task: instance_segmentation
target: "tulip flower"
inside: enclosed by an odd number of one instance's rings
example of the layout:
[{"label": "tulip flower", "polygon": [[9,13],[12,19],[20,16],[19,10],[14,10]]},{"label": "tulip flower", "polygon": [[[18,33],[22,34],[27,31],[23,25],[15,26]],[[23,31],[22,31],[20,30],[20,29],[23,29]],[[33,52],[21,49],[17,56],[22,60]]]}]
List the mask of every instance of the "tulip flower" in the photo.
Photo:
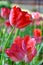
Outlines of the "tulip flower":
[{"label": "tulip flower", "polygon": [[4,18],[8,18],[10,13],[10,9],[5,7],[1,8],[1,16]]},{"label": "tulip flower", "polygon": [[9,18],[10,23],[12,26],[16,26],[18,28],[23,28],[28,25],[32,22],[32,18],[31,14],[30,14],[27,12],[23,11],[18,7],[14,6],[11,10]]},{"label": "tulip flower", "polygon": [[6,54],[14,61],[19,61],[23,59],[24,57],[24,52],[22,44],[23,45],[24,44],[22,38],[21,38],[18,36],[15,40],[11,47],[12,48],[10,48],[6,50]]},{"label": "tulip flower", "polygon": [[33,30],[35,31],[33,33],[35,37],[41,37],[42,35],[41,29],[37,29],[39,28]]},{"label": "tulip flower", "polygon": [[35,46],[36,42],[34,38],[30,38],[29,36],[25,36],[24,38],[21,38],[19,35],[14,41],[10,48],[6,49],[6,51],[5,51],[8,56],[9,57],[13,60],[11,61],[16,61],[14,62],[25,60],[23,61],[28,62],[32,61],[32,60],[35,56],[37,52]]},{"label": "tulip flower", "polygon": [[42,39],[42,33],[41,29],[37,29],[39,28],[35,29],[34,29],[33,33],[35,40],[36,38],[37,43],[41,43]]}]

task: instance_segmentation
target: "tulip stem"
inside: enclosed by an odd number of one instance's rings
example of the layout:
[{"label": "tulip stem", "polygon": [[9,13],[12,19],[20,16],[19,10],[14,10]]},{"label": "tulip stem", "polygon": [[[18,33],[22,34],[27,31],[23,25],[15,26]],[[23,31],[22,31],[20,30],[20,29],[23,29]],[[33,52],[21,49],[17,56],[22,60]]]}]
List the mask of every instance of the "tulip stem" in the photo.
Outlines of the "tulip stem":
[{"label": "tulip stem", "polygon": [[36,56],[38,56],[43,46],[43,43],[41,43],[41,44]]},{"label": "tulip stem", "polygon": [[18,32],[18,28],[17,27],[14,37],[14,41],[16,37]]},{"label": "tulip stem", "polygon": [[[1,63],[0,65],[3,65],[2,60],[3,62],[4,56],[4,52],[7,45],[8,47],[9,42],[8,44],[8,41],[10,38],[14,30],[14,28],[13,28],[8,37],[6,42],[5,42],[4,46],[2,50],[1,60],[0,64]],[[15,39],[17,35],[18,30],[17,28],[14,36],[14,40]]]}]

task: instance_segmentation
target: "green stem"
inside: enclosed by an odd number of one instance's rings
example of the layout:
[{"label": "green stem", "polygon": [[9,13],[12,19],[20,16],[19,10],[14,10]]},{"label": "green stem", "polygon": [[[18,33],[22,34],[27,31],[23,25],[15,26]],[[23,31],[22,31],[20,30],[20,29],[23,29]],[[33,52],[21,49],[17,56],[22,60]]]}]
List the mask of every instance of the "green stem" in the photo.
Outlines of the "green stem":
[{"label": "green stem", "polygon": [[[4,52],[7,45],[8,47],[8,40],[9,40],[11,36],[13,31],[14,31],[14,27],[8,37],[7,41],[6,41],[2,50],[1,60],[1,64],[0,65],[3,65],[2,62],[4,58]],[[18,29],[16,29],[16,34],[15,32],[14,39],[15,39],[17,35]]]},{"label": "green stem", "polygon": [[41,43],[41,44],[36,56],[38,56],[43,46],[43,43]]},{"label": "green stem", "polygon": [[1,43],[1,47],[3,44],[2,44],[4,41],[6,32],[6,28],[5,27],[5,31],[4,31]]},{"label": "green stem", "polygon": [[36,56],[33,60],[34,62],[35,58],[37,59],[36,57],[38,57],[41,50],[43,46],[43,43],[41,43],[40,47],[36,55]]},{"label": "green stem", "polygon": [[16,33],[15,31],[14,40],[16,37],[18,32],[18,28],[16,28]]}]

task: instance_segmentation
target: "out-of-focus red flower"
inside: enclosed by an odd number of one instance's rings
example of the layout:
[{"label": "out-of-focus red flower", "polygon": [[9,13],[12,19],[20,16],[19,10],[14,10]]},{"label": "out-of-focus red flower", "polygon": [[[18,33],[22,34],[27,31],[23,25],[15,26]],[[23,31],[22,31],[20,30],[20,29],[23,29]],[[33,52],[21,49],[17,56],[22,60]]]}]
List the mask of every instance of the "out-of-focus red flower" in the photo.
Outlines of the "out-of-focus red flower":
[{"label": "out-of-focus red flower", "polygon": [[30,14],[27,12],[23,11],[18,7],[14,6],[11,10],[9,18],[10,22],[12,26],[16,26],[18,28],[23,28],[28,25],[32,22],[32,18],[31,14]]},{"label": "out-of-focus red flower", "polygon": [[6,19],[5,24],[6,27],[11,27],[11,25],[8,19],[7,21]]},{"label": "out-of-focus red flower", "polygon": [[24,57],[24,52],[23,47],[24,49],[23,44],[24,44],[22,38],[21,38],[18,36],[15,40],[11,47],[12,48],[10,48],[6,50],[6,54],[14,61],[19,61],[23,59]]},{"label": "out-of-focus red flower", "polygon": [[39,28],[35,29],[34,29],[33,33],[34,37],[41,37],[42,36],[42,32],[41,29],[37,29]]},{"label": "out-of-focus red flower", "polygon": [[4,18],[8,18],[10,13],[10,9],[5,7],[1,8],[1,16]]},{"label": "out-of-focus red flower", "polygon": [[[14,42],[9,49],[6,50],[6,54],[14,61],[16,62],[17,61],[25,60],[25,62],[29,62],[33,59],[36,54],[36,51],[35,46],[36,42],[34,38],[30,38],[29,36],[24,36],[26,37],[22,38],[19,36],[14,40]],[[26,41],[25,42],[25,40],[26,40]]]},{"label": "out-of-focus red flower", "polygon": [[39,28],[35,29],[34,30],[33,35],[34,33],[34,38],[35,38],[37,43],[41,43],[42,39],[42,33],[41,29],[37,29]]},{"label": "out-of-focus red flower", "polygon": [[38,12],[32,12],[32,15],[33,19],[39,19],[40,17],[40,13]]}]

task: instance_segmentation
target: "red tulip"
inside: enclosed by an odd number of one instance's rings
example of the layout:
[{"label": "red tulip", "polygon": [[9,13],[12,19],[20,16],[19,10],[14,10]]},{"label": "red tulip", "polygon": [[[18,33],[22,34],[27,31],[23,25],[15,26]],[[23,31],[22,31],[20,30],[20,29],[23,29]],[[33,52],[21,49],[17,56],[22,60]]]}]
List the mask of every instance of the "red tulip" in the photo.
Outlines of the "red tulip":
[{"label": "red tulip", "polygon": [[5,7],[3,8],[1,8],[1,16],[4,18],[8,18],[10,13],[10,9]]},{"label": "red tulip", "polygon": [[24,44],[22,38],[21,38],[18,36],[15,40],[11,47],[12,48],[10,48],[6,50],[6,54],[14,61],[19,61],[23,59],[24,57],[24,52],[22,44],[23,45]]},{"label": "red tulip", "polygon": [[41,37],[42,36],[42,32],[41,29],[34,29],[34,32],[33,30],[34,37]]},{"label": "red tulip", "polygon": [[18,7],[14,6],[11,10],[9,18],[10,22],[10,23],[12,26],[16,26],[18,28],[23,28],[28,25],[32,22],[31,18],[32,18],[31,14],[30,14],[27,12],[23,11]]},{"label": "red tulip", "polygon": [[[36,54],[36,51],[35,46],[36,42],[34,38],[28,39],[25,38],[27,37],[28,38],[30,37],[26,36],[23,38],[22,39],[19,35],[14,41],[14,42],[9,49],[6,50],[6,54],[14,61],[18,61],[25,60],[27,62],[32,60]],[[27,57],[28,60],[26,60]],[[26,39],[26,43],[25,41]],[[31,56],[31,57],[30,58],[30,56]]]},{"label": "red tulip", "polygon": [[35,38],[37,43],[41,43],[42,39],[42,31],[39,29],[34,29],[33,36],[34,34],[34,38]]}]

